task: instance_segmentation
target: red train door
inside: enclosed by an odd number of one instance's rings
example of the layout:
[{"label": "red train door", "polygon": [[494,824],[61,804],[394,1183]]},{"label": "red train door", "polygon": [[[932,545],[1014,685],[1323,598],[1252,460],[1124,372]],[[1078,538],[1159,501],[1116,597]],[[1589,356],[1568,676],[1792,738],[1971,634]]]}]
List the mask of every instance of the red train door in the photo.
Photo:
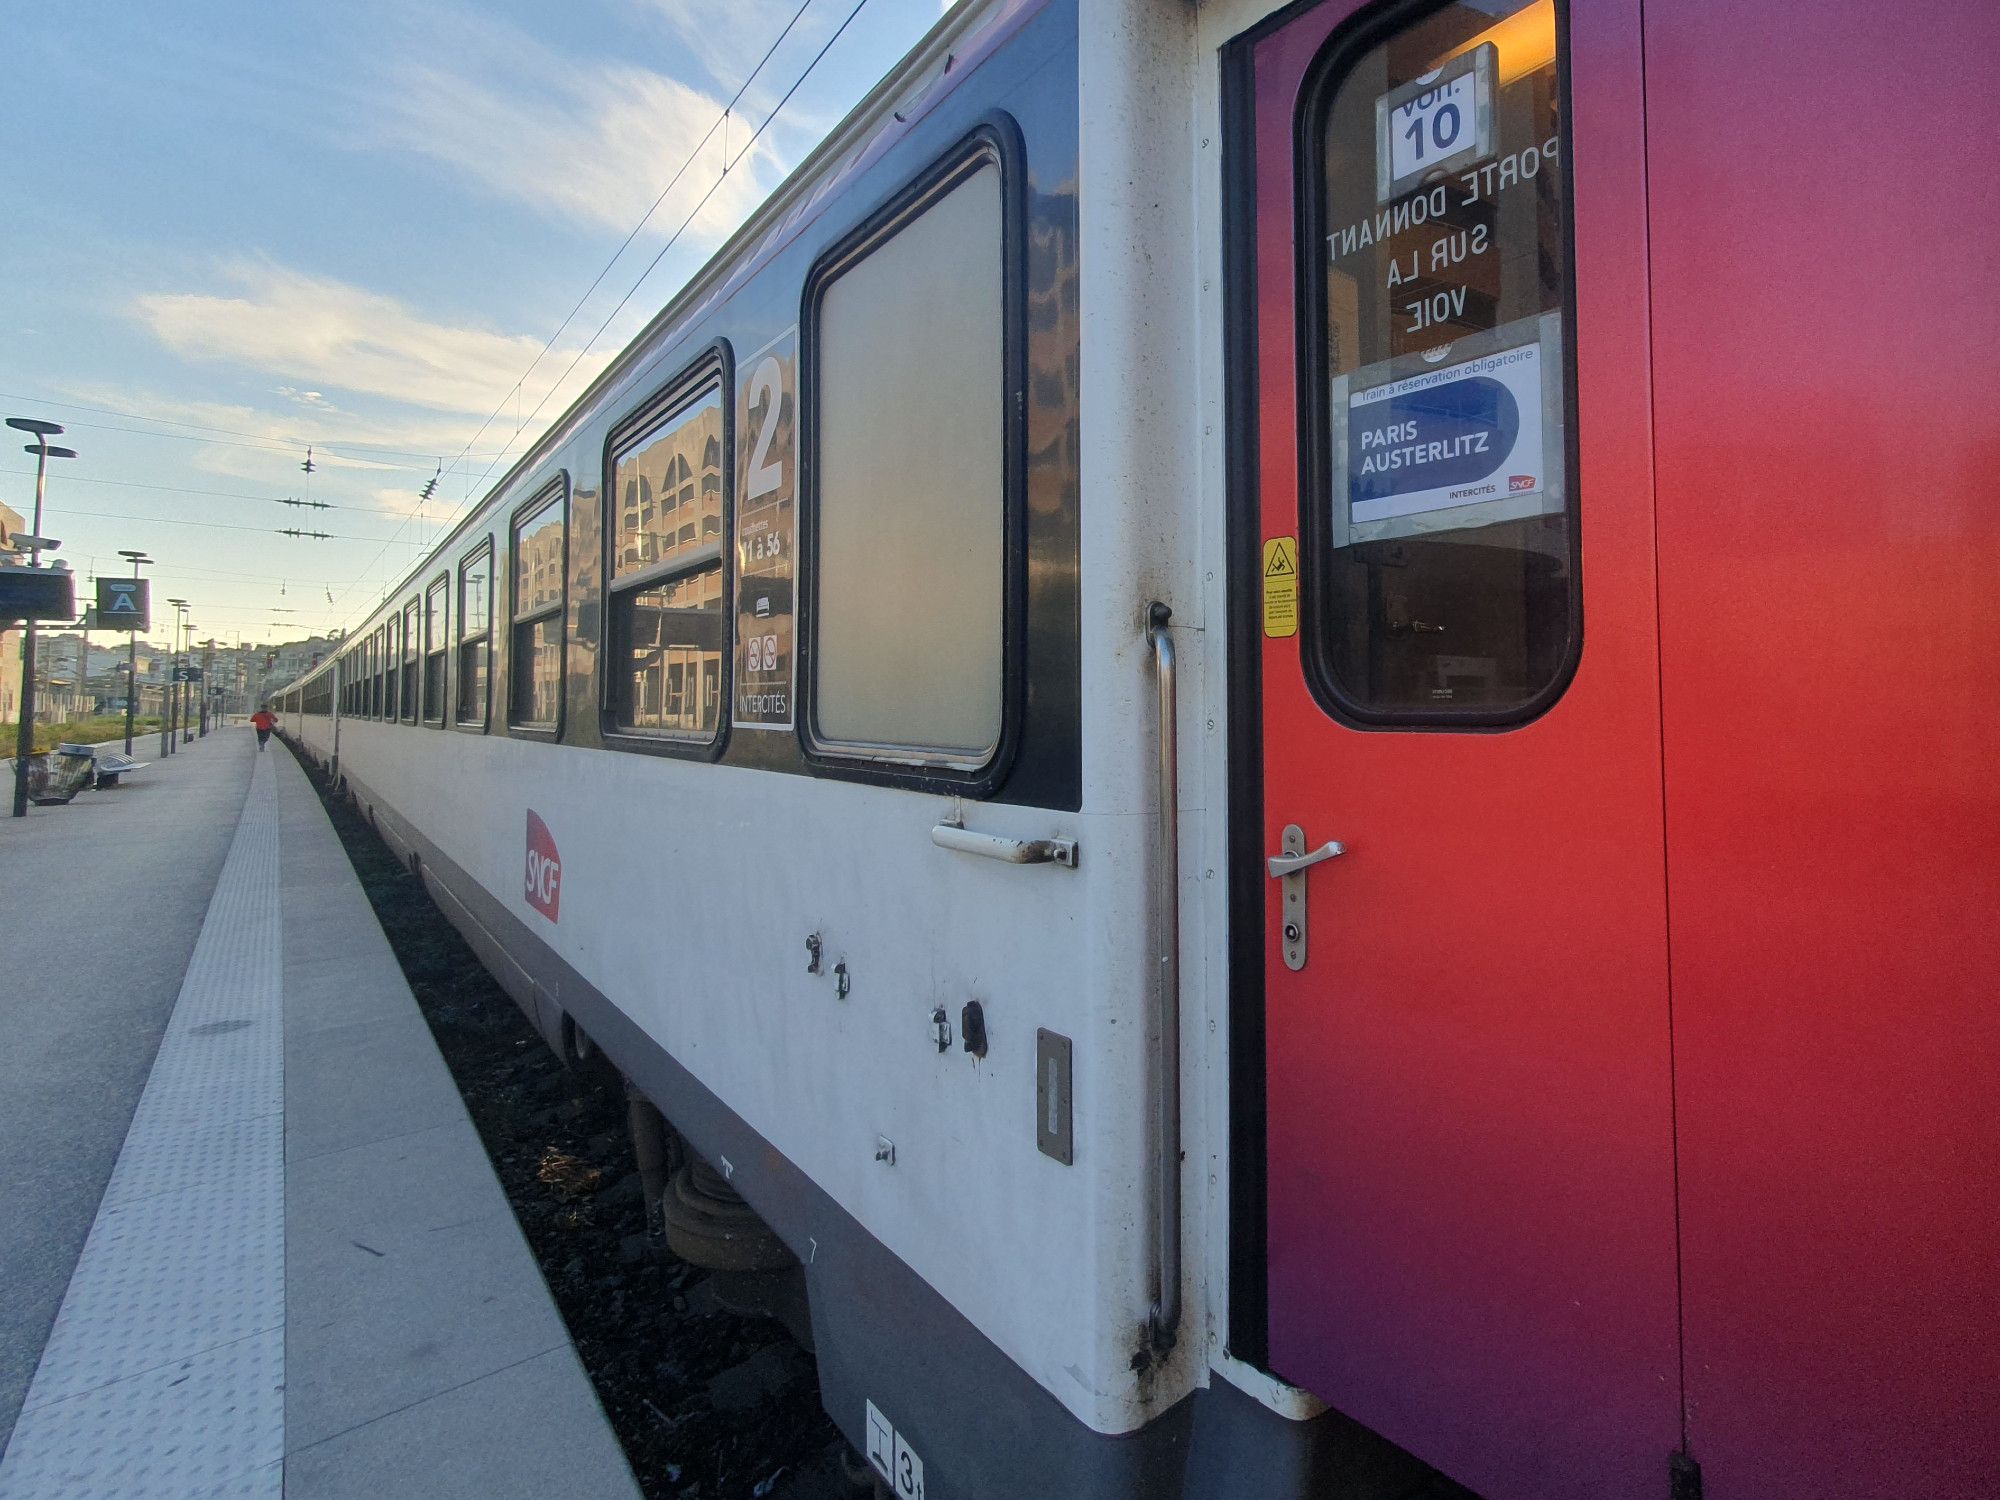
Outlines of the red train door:
[{"label": "red train door", "polygon": [[1978,0],[1903,8],[1867,0],[1747,7],[1734,0],[1646,0],[1664,707],[1684,1249],[1688,1436],[1710,1500],[1789,1496],[1890,1500],[2000,1495],[2000,862],[2000,479],[2000,304],[1992,292],[2000,213],[1992,160],[2000,135],[2000,7]]},{"label": "red train door", "polygon": [[1253,96],[1257,463],[1264,561],[1261,670],[1264,854],[1281,860],[1266,902],[1269,1348],[1275,1370],[1495,1500],[1664,1494],[1680,1428],[1666,919],[1648,394],[1641,62],[1635,0],[1579,5],[1560,39],[1551,0],[1372,8],[1331,0],[1244,45]]}]

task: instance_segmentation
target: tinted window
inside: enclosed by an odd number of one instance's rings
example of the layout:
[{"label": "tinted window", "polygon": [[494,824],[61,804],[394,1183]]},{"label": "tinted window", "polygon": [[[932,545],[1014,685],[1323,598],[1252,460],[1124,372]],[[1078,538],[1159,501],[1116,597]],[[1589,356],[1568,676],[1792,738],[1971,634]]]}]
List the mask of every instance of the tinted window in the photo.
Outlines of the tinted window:
[{"label": "tinted window", "polygon": [[403,613],[403,652],[400,673],[400,718],[413,722],[418,717],[422,626],[420,605],[414,598],[406,606]]},{"label": "tinted window", "polygon": [[975,765],[988,759],[1000,740],[1003,696],[1006,494],[1004,255],[1001,172],[990,163],[978,167],[829,281],[820,297],[816,330],[814,730],[821,743],[925,761]]},{"label": "tinted window", "polygon": [[559,715],[562,680],[562,613],[566,568],[566,499],[561,494],[517,521],[513,529],[512,557],[513,579],[509,707],[510,722],[524,726],[554,727]]},{"label": "tinted window", "polygon": [[709,384],[615,449],[611,489],[614,512],[608,672],[614,727],[626,731],[709,740],[719,732],[725,638],[722,584],[724,464],[723,402],[719,384]]},{"label": "tinted window", "polygon": [[446,684],[448,581],[441,577],[428,587],[425,600],[425,658],[423,676],[423,718],[429,722],[443,722]]},{"label": "tinted window", "polygon": [[1576,542],[1566,429],[1567,194],[1563,162],[1556,17],[1552,0],[1523,4],[1447,4],[1352,60],[1318,97],[1321,192],[1312,242],[1319,264],[1320,481],[1306,533],[1317,538],[1308,583],[1321,597],[1307,601],[1325,681],[1339,708],[1372,721],[1503,720],[1539,707],[1568,674],[1579,637]]},{"label": "tinted window", "polygon": [[483,724],[486,717],[493,573],[492,548],[486,547],[460,564],[458,604],[458,647],[456,719],[460,724]]}]

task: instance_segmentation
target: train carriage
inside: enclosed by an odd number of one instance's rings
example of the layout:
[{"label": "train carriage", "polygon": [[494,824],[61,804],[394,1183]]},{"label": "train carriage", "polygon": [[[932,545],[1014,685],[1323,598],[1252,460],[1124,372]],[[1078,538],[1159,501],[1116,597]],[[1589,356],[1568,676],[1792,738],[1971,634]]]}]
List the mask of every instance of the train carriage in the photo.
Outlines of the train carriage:
[{"label": "train carriage", "polygon": [[700,1201],[763,1226],[797,1268],[827,1410],[899,1496],[1389,1496],[1932,1497],[2000,1494],[1994,975],[1999,711],[1979,680],[2000,639],[1996,313],[1982,289],[2000,214],[1983,158],[2000,127],[1981,69],[2000,43],[2000,11],[1708,0],[975,0],[948,15],[282,708],[293,739],[363,802],[554,1047],[606,1056],[684,1140]]}]

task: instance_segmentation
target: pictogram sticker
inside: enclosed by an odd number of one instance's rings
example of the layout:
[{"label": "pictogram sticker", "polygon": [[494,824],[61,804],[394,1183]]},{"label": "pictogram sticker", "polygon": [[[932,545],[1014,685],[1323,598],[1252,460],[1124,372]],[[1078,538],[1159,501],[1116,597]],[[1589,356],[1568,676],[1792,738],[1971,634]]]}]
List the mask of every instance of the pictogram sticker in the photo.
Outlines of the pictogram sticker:
[{"label": "pictogram sticker", "polygon": [[1270,539],[1264,544],[1262,576],[1263,596],[1263,630],[1266,637],[1283,638],[1296,635],[1298,627],[1298,551],[1296,539],[1287,535]]}]

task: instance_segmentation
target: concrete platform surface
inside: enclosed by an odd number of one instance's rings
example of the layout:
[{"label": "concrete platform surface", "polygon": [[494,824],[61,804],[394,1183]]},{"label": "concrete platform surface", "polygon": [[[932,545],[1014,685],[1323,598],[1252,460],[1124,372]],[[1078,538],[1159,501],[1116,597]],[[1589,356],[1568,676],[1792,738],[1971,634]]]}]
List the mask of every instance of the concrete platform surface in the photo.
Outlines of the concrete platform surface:
[{"label": "concrete platform surface", "polygon": [[[0,1255],[0,1448],[4,1448],[130,1124],[236,829],[255,753],[253,735],[214,732],[113,789],[85,791],[66,807],[31,807],[22,820],[0,815],[0,928],[8,955],[0,1002]],[[157,733],[135,748],[157,751]]]},{"label": "concrete platform surface", "polygon": [[278,743],[260,756],[246,731],[223,731],[209,757],[222,801],[232,787],[242,806],[193,941],[171,952],[178,993],[131,1119],[0,1463],[0,1500],[109,1496],[476,1497],[636,1497],[638,1490],[456,1091],[356,879],[304,775]]}]

